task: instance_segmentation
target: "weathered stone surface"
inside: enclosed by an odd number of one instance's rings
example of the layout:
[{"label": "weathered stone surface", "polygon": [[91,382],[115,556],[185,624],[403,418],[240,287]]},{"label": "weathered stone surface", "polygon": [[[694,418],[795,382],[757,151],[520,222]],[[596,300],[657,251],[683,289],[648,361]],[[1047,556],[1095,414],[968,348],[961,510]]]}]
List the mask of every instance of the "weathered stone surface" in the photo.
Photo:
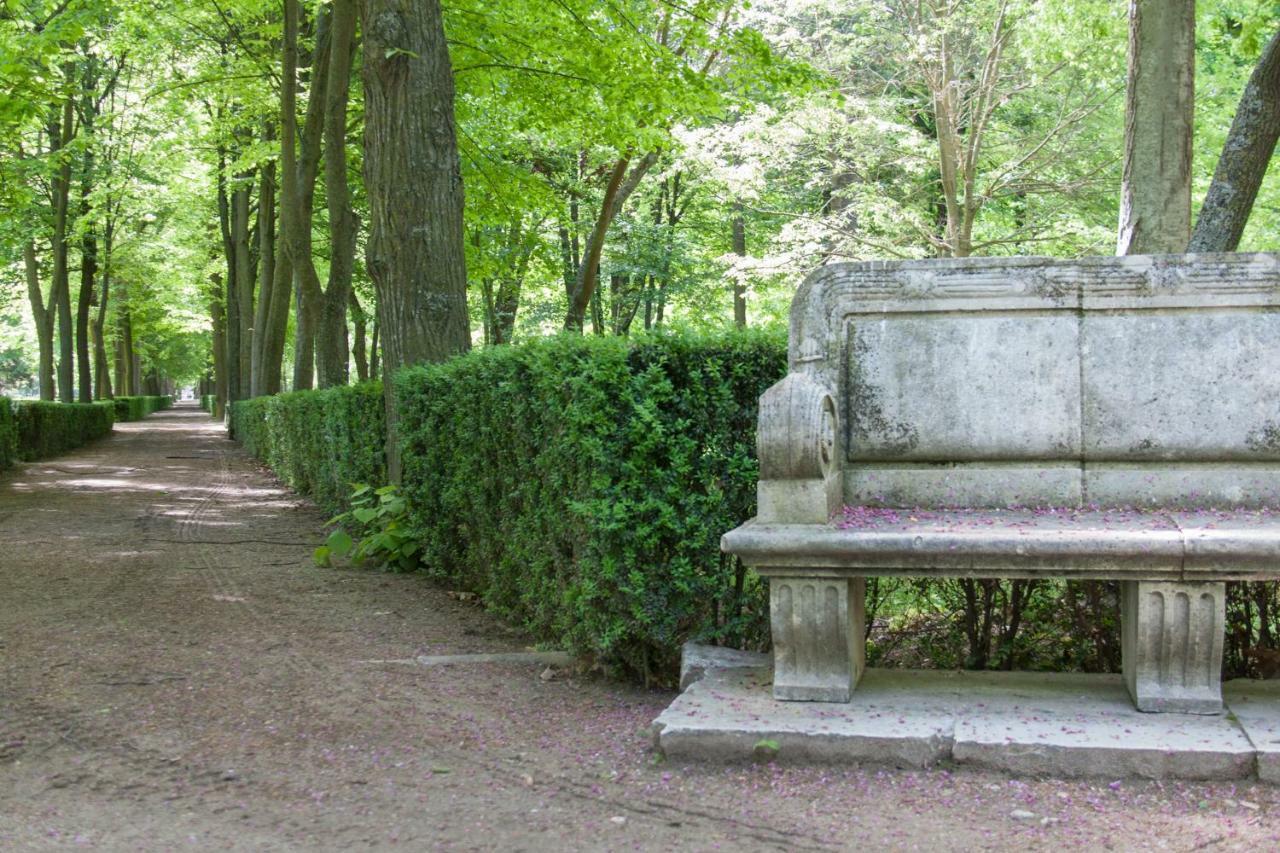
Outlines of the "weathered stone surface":
[{"label": "weathered stone surface", "polygon": [[1264,310],[1217,309],[1206,305],[1192,311],[1134,310],[1122,313],[1084,313],[1080,337],[1081,374],[1084,378],[1084,456],[1090,460],[1280,461],[1280,313]]},{"label": "weathered stone surface", "polygon": [[[1075,472],[1059,471],[1052,488],[1037,491],[1015,474],[1002,490],[998,466],[968,480],[955,503],[1010,505],[1030,497],[1086,502],[1139,503],[1151,489],[1123,468],[1098,472],[1095,493],[1092,466],[1142,461],[1164,498],[1191,507],[1194,493],[1228,504],[1258,504],[1259,495],[1219,477],[1205,493],[1179,475],[1189,467],[1235,462],[1250,465],[1273,496],[1280,481],[1280,372],[1271,370],[1280,349],[1280,263],[1275,255],[1220,255],[1090,258],[1073,261],[1033,258],[884,262],[833,265],[817,271],[803,284],[792,305],[791,368],[824,388],[839,389],[838,405],[845,418],[845,459],[854,464],[1012,462],[1079,463]],[[887,494],[900,505],[940,505],[950,502],[937,477],[896,478],[879,491],[857,477],[846,482],[846,502]]]},{"label": "weathered stone surface", "polygon": [[957,715],[953,752],[954,761],[1015,773],[1067,777],[1087,776],[1202,779],[1238,779],[1253,774],[1254,749],[1239,727],[1224,716],[1142,713],[1134,709],[1122,680],[1115,676],[1020,673],[974,673],[964,695],[969,699]]},{"label": "weathered stone surface", "polygon": [[1123,667],[1125,680],[1136,707],[1142,711],[1155,712],[1164,711],[1188,714],[1217,714],[1222,712],[1221,673],[1225,619],[1225,585],[1221,583],[1185,583],[1126,581],[1122,584],[1121,622]]},{"label": "weathered stone surface", "polygon": [[1189,509],[1208,507],[1233,507],[1252,508],[1280,506],[1280,468],[1270,463],[1250,464],[1236,462],[1162,463],[1092,463],[1083,468],[1082,493],[1088,495],[1091,503],[1107,506],[1124,505]]},{"label": "weathered stone surface", "polygon": [[1256,752],[1257,776],[1263,781],[1280,784],[1280,680],[1261,681],[1246,679],[1234,679],[1223,685],[1224,699],[1231,715],[1244,730]]},{"label": "weathered stone surface", "polygon": [[[1127,683],[1140,709],[1205,713],[1221,711],[1222,580],[1280,576],[1280,516],[1264,512],[1247,519],[1177,516],[1170,510],[1215,505],[1237,510],[1269,505],[1280,489],[1280,255],[1227,254],[1068,259],[1019,258],[859,263],[820,268],[801,286],[791,307],[790,374],[761,398],[759,516],[723,537],[722,547],[771,579],[777,697],[826,701],[846,698],[858,679],[861,657],[848,629],[856,616],[852,584],[867,575],[1110,578],[1127,584],[1124,624]],[[840,492],[858,509],[844,524],[827,524]],[[1099,503],[1148,506],[1153,512],[1083,511]],[[1075,512],[1016,512],[1020,505],[1078,508]],[[878,515],[867,506],[918,508]]]},{"label": "weathered stone surface", "polygon": [[846,504],[888,507],[918,506],[933,507],[1014,507],[1043,506],[1076,507],[1083,502],[1083,483],[1082,464],[1072,461],[1061,462],[963,463],[858,463],[844,469],[844,494]]},{"label": "weathered stone surface", "polygon": [[680,690],[685,690],[711,673],[719,675],[742,674],[761,674],[771,666],[771,657],[768,653],[750,652],[723,647],[687,642],[682,648]]},{"label": "weathered stone surface", "polygon": [[[868,669],[849,703],[784,702],[773,699],[765,674],[709,676],[678,697],[655,721],[656,743],[671,761],[751,762],[761,741],[773,741],[778,763],[866,763],[924,767],[947,761],[1023,774],[1065,777],[1225,779],[1246,778],[1254,773],[1256,746],[1230,715],[1212,716],[1140,713],[1133,706],[1120,676],[1023,673],[938,672]],[[1233,712],[1240,713],[1235,682],[1227,687]],[[1279,710],[1265,724],[1280,732]],[[1274,691],[1270,708],[1280,709],[1280,691]]]},{"label": "weathered stone surface", "polygon": [[806,374],[792,373],[765,391],[760,400],[757,442],[760,471],[758,486],[758,517],[781,523],[825,523],[840,506],[842,483],[839,473],[838,456],[839,426],[834,399],[826,387]]},{"label": "weathered stone surface", "polygon": [[754,760],[756,744],[771,740],[777,747],[776,760],[783,763],[825,763],[872,762],[924,768],[947,758],[955,719],[951,707],[956,698],[954,691],[921,691],[919,678],[911,673],[872,670],[849,703],[787,702],[774,700],[767,679],[739,675],[704,679],[679,696],[655,721],[658,746],[669,759],[708,762],[746,762]]},{"label": "weathered stone surface", "polygon": [[774,696],[780,699],[828,702],[847,702],[864,669],[865,651],[865,578],[832,578],[777,576],[769,578],[774,667]]},{"label": "weathered stone surface", "polygon": [[1067,312],[1038,316],[973,313],[942,315],[885,314],[851,319],[847,347],[850,353],[845,415],[849,461],[965,461],[1074,458],[1080,455],[1081,407],[1077,317]]}]

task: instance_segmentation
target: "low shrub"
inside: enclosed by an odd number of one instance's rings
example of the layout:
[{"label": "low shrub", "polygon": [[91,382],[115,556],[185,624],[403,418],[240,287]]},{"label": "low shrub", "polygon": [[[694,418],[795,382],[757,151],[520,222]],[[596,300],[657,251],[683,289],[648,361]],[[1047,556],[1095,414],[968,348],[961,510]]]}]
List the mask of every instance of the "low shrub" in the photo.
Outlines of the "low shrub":
[{"label": "low shrub", "polygon": [[14,405],[8,398],[0,396],[0,471],[9,468],[18,457],[18,433]]},{"label": "low shrub", "polygon": [[15,409],[18,440],[18,458],[27,461],[42,459],[62,453],[109,434],[112,430],[116,408],[112,400],[91,403],[74,403],[68,404],[44,401],[20,402]]},{"label": "low shrub", "polygon": [[755,432],[758,396],[786,372],[786,342],[782,332],[741,331],[714,335],[666,334],[631,340],[571,335],[484,349],[442,365],[411,368],[398,377],[404,468],[402,490],[409,503],[409,530],[420,543],[428,572],[480,594],[488,607],[523,624],[544,640],[622,664],[647,678],[667,678],[677,671],[680,645],[691,637],[756,648],[768,643],[765,584],[719,550],[720,535],[755,514]]},{"label": "low shrub", "polygon": [[121,396],[114,398],[116,422],[137,421],[154,412],[170,408],[172,404],[172,397],[167,396]]},{"label": "low shrub", "polygon": [[216,403],[217,399],[216,395],[201,395],[201,408],[212,415],[216,408]]},{"label": "low shrub", "polygon": [[290,487],[311,497],[331,514],[349,509],[349,499],[355,483],[379,486],[385,484],[385,423],[381,383],[373,383],[311,391],[301,391],[231,403],[230,426],[232,437],[241,442],[249,452],[267,464]]}]

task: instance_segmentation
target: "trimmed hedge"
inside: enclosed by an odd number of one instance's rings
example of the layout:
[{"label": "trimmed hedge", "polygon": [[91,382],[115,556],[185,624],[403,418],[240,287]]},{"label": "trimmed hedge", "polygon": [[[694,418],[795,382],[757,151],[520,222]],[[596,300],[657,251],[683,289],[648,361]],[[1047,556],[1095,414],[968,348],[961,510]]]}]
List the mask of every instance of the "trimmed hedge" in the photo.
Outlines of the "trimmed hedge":
[{"label": "trimmed hedge", "polygon": [[381,383],[374,382],[359,385],[289,393],[231,403],[230,426],[231,436],[242,443],[247,450],[271,467],[284,482],[300,493],[309,495],[328,511],[335,513],[347,508],[353,482],[380,485],[385,481],[385,423]]},{"label": "trimmed hedge", "polygon": [[0,396],[0,471],[10,467],[18,457],[18,431],[14,408],[14,404],[7,398]]},{"label": "trimmed hedge", "polygon": [[121,396],[114,398],[116,422],[135,421],[139,420],[154,412],[170,408],[172,404],[172,397],[167,396]]},{"label": "trimmed hedge", "polygon": [[680,645],[690,638],[715,640],[742,648],[767,644],[767,606],[764,583],[718,549],[721,535],[755,513],[757,398],[786,372],[786,337],[779,331],[643,337],[634,341],[571,335],[482,350],[442,365],[411,368],[398,376],[404,465],[403,488],[410,507],[410,523],[429,573],[480,593],[488,607],[527,626],[540,638],[624,665],[647,679],[678,671]]},{"label": "trimmed hedge", "polygon": [[38,460],[63,453],[111,433],[116,409],[113,401],[107,400],[93,403],[19,402],[15,409],[18,439],[18,458],[27,461]]},{"label": "trimmed hedge", "polygon": [[217,395],[201,395],[201,408],[212,415],[216,407]]}]

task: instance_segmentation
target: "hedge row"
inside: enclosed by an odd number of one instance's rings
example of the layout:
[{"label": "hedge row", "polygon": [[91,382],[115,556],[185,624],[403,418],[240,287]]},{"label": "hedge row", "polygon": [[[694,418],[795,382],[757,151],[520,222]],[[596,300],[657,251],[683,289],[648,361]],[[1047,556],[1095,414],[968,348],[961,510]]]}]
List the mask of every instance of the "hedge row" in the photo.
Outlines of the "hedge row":
[{"label": "hedge row", "polygon": [[[761,646],[768,634],[764,584],[718,550],[719,536],[755,513],[755,422],[759,395],[786,372],[784,334],[747,331],[708,336],[664,335],[633,340],[564,336],[481,350],[445,364],[408,369],[398,377],[408,524],[420,546],[425,570],[453,585],[478,592],[491,610],[522,623],[541,639],[623,665],[646,676],[676,672],[680,645],[689,638],[712,639],[740,646]],[[383,483],[383,422],[381,389],[376,383],[348,388],[298,392],[233,404],[231,433],[293,488],[311,495],[330,512],[346,509],[350,482]]]},{"label": "hedge row", "polygon": [[212,415],[215,410],[217,397],[214,395],[201,395],[201,408]]},{"label": "hedge row", "polygon": [[115,410],[115,418],[116,422],[137,421],[154,412],[170,408],[172,404],[172,397],[167,396],[122,396],[114,398]]},{"label": "hedge row", "polygon": [[29,461],[55,456],[111,433],[116,409],[113,400],[92,403],[18,402],[15,409],[18,442],[17,449],[19,459]]},{"label": "hedge row", "polygon": [[405,490],[427,570],[480,594],[491,609],[520,621],[542,638],[623,664],[643,675],[675,672],[681,643],[690,638],[713,639],[739,647],[759,646],[768,634],[764,584],[719,550],[720,535],[755,514],[757,398],[786,371],[786,340],[781,333],[737,332],[712,336],[662,335],[632,341],[566,335],[511,347],[488,348],[443,365],[410,369],[399,375]]},{"label": "hedge row", "polygon": [[346,508],[353,482],[379,485],[385,481],[385,422],[380,382],[314,391],[301,391],[237,402],[231,404],[230,428],[232,436],[242,443],[248,451],[269,465],[283,481],[300,493],[311,495],[323,508],[334,513]]},{"label": "hedge row", "polygon": [[10,467],[18,457],[18,433],[14,405],[8,398],[0,396],[0,471]]}]

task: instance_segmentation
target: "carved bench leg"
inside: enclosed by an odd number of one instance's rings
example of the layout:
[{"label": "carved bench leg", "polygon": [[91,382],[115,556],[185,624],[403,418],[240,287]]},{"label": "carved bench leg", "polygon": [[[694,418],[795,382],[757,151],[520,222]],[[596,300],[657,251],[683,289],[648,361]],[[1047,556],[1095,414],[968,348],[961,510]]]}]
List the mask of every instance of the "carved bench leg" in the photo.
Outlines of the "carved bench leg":
[{"label": "carved bench leg", "polygon": [[1221,678],[1225,617],[1225,585],[1221,583],[1194,583],[1126,581],[1122,583],[1122,609],[1121,620],[1123,671],[1128,688],[1139,710],[1205,714],[1220,713],[1223,709],[1221,693]]},{"label": "carved bench leg", "polygon": [[848,702],[865,666],[865,578],[771,577],[770,582],[772,639],[775,666],[773,688],[775,699],[786,700]]}]

